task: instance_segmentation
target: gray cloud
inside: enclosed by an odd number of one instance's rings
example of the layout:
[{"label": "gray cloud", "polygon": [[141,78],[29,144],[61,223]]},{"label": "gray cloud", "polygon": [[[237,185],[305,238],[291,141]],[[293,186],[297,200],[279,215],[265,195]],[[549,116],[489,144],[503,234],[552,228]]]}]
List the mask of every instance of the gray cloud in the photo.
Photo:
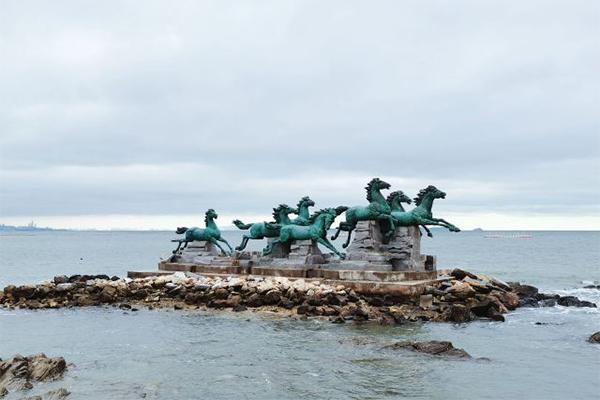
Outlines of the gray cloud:
[{"label": "gray cloud", "polygon": [[160,214],[201,210],[215,204],[230,212],[263,212],[274,204],[309,193],[324,205],[363,202],[363,181],[377,175],[412,193],[432,182],[450,193],[443,207],[458,212],[478,211],[598,214],[600,158],[598,103],[600,99],[599,4],[591,1],[532,1],[521,4],[501,2],[403,2],[212,2],[16,2],[4,2],[0,20],[0,142],[1,212],[2,216],[122,213]]}]

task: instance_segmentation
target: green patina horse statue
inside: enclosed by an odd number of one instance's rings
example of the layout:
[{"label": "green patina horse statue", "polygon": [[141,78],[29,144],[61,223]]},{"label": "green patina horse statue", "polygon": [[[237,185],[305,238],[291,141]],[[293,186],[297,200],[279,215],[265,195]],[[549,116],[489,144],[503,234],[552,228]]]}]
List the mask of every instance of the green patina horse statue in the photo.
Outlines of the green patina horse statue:
[{"label": "green patina horse statue", "polygon": [[438,218],[434,218],[431,211],[434,199],[444,199],[447,194],[431,185],[426,188],[421,190],[414,200],[417,207],[407,212],[398,212],[393,214],[395,222],[398,226],[437,225],[445,227],[453,232],[459,232],[460,229],[443,219]]},{"label": "green patina horse statue", "polygon": [[[214,221],[218,216],[214,209],[209,209],[205,214],[205,227],[204,229],[196,227],[189,228],[185,227],[178,227],[176,231],[177,234],[185,234],[185,239],[175,239],[171,242],[177,242],[178,246],[173,252],[175,255],[181,248],[181,250],[185,249],[190,242],[197,241],[207,241],[212,243],[218,247],[224,254],[229,255],[232,249],[228,242],[222,237],[219,229]],[[222,242],[226,244],[229,249],[228,253],[218,242]],[[183,248],[180,247],[184,244]]]},{"label": "green patina horse statue", "polygon": [[278,243],[289,243],[295,240],[313,240],[321,244],[331,250],[340,258],[345,258],[345,254],[339,252],[327,239],[327,232],[333,223],[335,219],[341,212],[346,211],[347,207],[340,207],[336,208],[328,208],[320,210],[313,214],[309,219],[309,225],[304,226],[295,224],[281,226],[279,238],[272,241],[263,251],[263,255],[269,255],[274,245]]},{"label": "green patina horse statue", "polygon": [[292,208],[285,204],[280,204],[279,206],[273,209],[273,217],[276,223],[261,222],[249,224],[245,224],[239,220],[234,220],[233,222],[238,229],[245,230],[249,229],[249,234],[244,234],[240,245],[236,247],[236,250],[240,251],[244,249],[250,239],[259,239],[279,237],[281,226],[287,225],[292,223],[288,216],[288,214],[297,212],[297,210]]},{"label": "green patina horse statue", "polygon": [[297,207],[298,212],[296,213],[300,216],[292,220],[292,223],[298,225],[308,225],[310,216],[309,207],[315,206],[315,202],[307,196],[305,196],[298,202]]},{"label": "green patina horse statue", "polygon": [[[394,191],[387,196],[387,201],[391,208],[392,209],[391,214],[394,218],[399,226],[397,218],[402,218],[402,214],[406,212],[402,204],[403,203],[411,204],[412,200],[406,195],[401,191]],[[431,232],[425,225],[421,225],[426,232],[428,237],[433,237]]]},{"label": "green patina horse statue", "polygon": [[391,214],[391,208],[380,191],[384,189],[390,188],[390,184],[379,179],[379,178],[375,178],[370,181],[366,187],[367,194],[368,206],[357,206],[349,208],[345,214],[345,221],[340,223],[336,232],[330,239],[335,240],[339,235],[341,231],[348,231],[348,236],[346,242],[343,246],[345,248],[349,245],[352,231],[354,230],[358,221],[387,221],[388,230],[384,233],[384,237],[387,242],[394,234],[395,230],[395,222]]}]

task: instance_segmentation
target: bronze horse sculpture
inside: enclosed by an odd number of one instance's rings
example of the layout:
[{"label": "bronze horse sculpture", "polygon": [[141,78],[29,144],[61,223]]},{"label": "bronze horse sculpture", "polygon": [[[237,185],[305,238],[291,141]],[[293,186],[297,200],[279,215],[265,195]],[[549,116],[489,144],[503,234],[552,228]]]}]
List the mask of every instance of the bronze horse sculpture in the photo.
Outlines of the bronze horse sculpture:
[{"label": "bronze horse sculpture", "polygon": [[[177,234],[185,234],[184,239],[175,239],[171,241],[179,244],[173,252],[175,255],[181,248],[181,250],[185,249],[190,242],[197,241],[206,241],[216,245],[225,255],[231,255],[232,249],[228,242],[222,237],[219,229],[214,221],[218,216],[214,209],[208,209],[205,214],[205,227],[204,229],[196,227],[189,228],[185,227],[178,227],[176,231]],[[229,252],[224,249],[219,243],[220,242],[225,243],[229,249]],[[182,244],[184,245],[182,249]]]}]

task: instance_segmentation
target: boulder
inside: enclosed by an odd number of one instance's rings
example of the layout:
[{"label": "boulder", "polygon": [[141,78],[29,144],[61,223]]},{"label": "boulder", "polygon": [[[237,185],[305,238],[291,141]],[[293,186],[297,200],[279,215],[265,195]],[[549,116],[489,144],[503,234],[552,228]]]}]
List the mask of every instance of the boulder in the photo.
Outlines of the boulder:
[{"label": "boulder", "polygon": [[451,276],[458,280],[462,280],[466,277],[468,277],[472,279],[478,279],[478,277],[474,274],[463,270],[458,268],[454,268],[450,273]]},{"label": "boulder", "polygon": [[600,331],[598,331],[591,335],[588,340],[590,343],[594,343],[596,344],[600,343]]},{"label": "boulder", "polygon": [[51,358],[43,354],[39,354],[31,356],[25,357],[19,355],[14,355],[12,359],[0,360],[0,393],[6,394],[14,390],[23,390],[32,388],[34,383],[53,380],[60,378],[63,374],[67,367],[65,360],[61,357]]},{"label": "boulder", "polygon": [[446,288],[446,292],[460,298],[464,299],[475,295],[475,291],[469,284],[461,282],[457,282],[447,289]]},{"label": "boulder", "polygon": [[578,299],[577,297],[573,296],[563,296],[558,299],[557,302],[558,305],[570,307],[591,307],[595,308],[596,306],[597,305],[593,303],[588,301]]},{"label": "boulder", "polygon": [[466,306],[459,304],[454,304],[449,307],[448,312],[447,319],[452,322],[461,323],[470,321],[472,319],[470,310]]},{"label": "boulder", "polygon": [[451,342],[445,341],[433,341],[419,342],[406,341],[402,342],[398,342],[384,347],[384,349],[389,349],[396,350],[403,349],[427,354],[440,357],[457,358],[473,358],[464,350],[459,348],[455,348]]},{"label": "boulder", "polygon": [[533,297],[537,294],[539,290],[536,287],[528,285],[522,285],[518,283],[513,283],[511,288],[513,292],[517,294],[520,298],[527,297]]}]

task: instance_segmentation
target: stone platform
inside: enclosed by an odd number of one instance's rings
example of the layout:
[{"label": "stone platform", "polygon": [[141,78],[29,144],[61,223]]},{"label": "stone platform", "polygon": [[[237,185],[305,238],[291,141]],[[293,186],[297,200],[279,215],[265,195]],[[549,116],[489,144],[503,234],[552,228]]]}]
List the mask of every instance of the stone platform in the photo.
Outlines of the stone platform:
[{"label": "stone platform", "polygon": [[170,274],[177,272],[190,272],[208,276],[245,276],[284,277],[292,280],[303,279],[310,281],[318,281],[331,285],[342,285],[360,294],[379,295],[413,296],[424,293],[427,286],[449,278],[438,276],[437,271],[384,271],[362,270],[339,270],[323,269],[317,264],[300,268],[291,268],[254,266],[249,263],[242,265],[227,257],[216,257],[215,261],[222,265],[206,265],[187,263],[177,263],[166,261],[160,262],[158,271],[128,271],[128,278],[138,278]]}]

